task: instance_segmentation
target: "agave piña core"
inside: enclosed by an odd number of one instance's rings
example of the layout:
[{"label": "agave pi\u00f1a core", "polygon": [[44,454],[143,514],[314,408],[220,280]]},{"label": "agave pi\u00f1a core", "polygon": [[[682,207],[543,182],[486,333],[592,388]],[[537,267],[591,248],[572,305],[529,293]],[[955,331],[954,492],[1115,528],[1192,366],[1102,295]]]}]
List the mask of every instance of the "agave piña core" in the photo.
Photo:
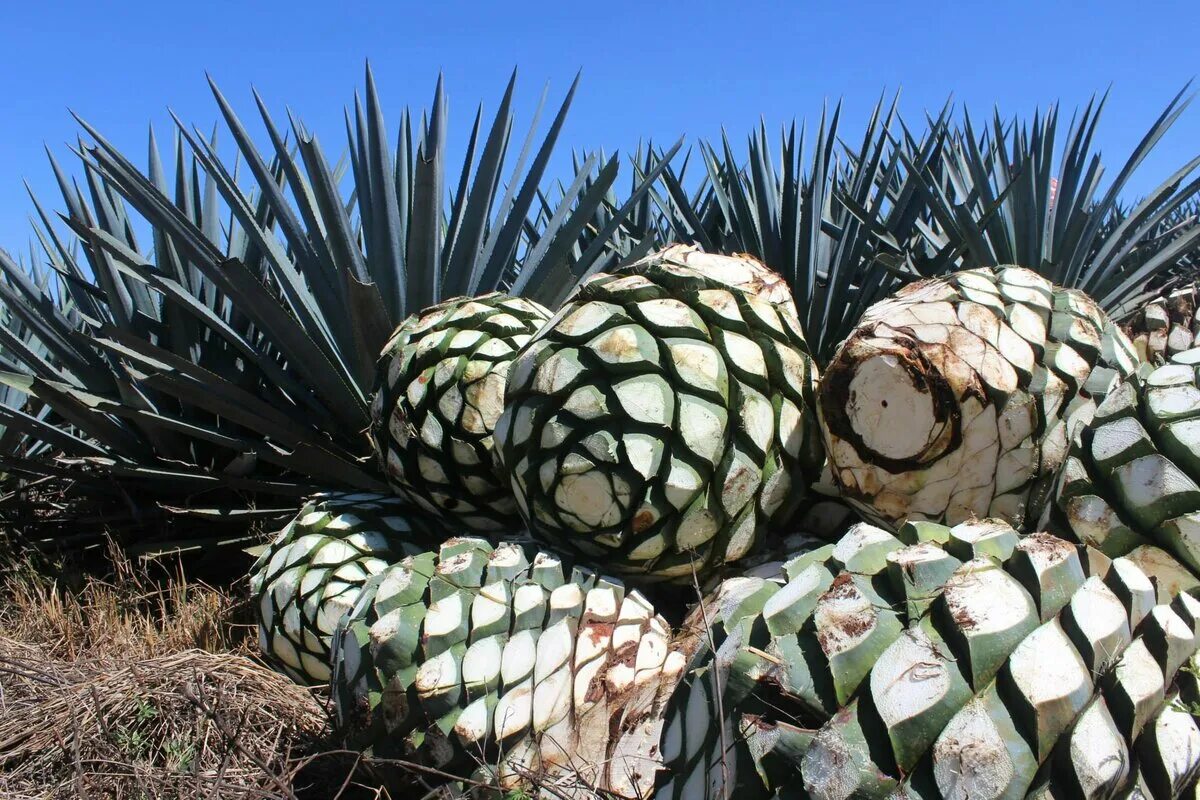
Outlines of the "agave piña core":
[{"label": "agave pi\u00f1a core", "polygon": [[366,580],[411,551],[417,538],[411,508],[397,498],[372,494],[335,494],[318,496],[309,501],[267,547],[251,570],[251,592],[255,600],[262,653],[298,683],[325,684],[330,680],[330,645],[337,622],[353,607]]},{"label": "agave pi\u00f1a core", "polygon": [[1131,344],[1096,304],[1078,291],[1059,289],[1026,268],[1005,267],[969,270],[912,284],[869,309],[822,375],[818,405],[833,475],[844,496],[890,528],[908,518],[955,523],[975,517],[1003,517],[1017,526],[1038,521],[1067,450],[1067,418],[1106,390],[1116,376],[1130,373],[1136,364]]},{"label": "agave pi\u00f1a core", "polygon": [[802,500],[821,466],[820,445],[811,408],[815,373],[785,284],[778,275],[752,259],[709,255],[677,245],[616,272],[590,278],[519,355],[510,373],[505,412],[496,427],[497,452],[532,533],[550,546],[581,554],[615,573],[681,580],[752,552],[770,524],[783,522]]},{"label": "agave pi\u00f1a core", "polygon": [[682,656],[669,654],[670,629],[641,594],[585,570],[567,568],[556,556],[509,543],[493,547],[480,538],[450,539],[437,551],[410,556],[373,578],[335,640],[335,709],[353,741],[375,757],[415,759],[509,789],[539,785],[554,786],[553,796],[593,797],[592,788],[623,797],[647,797],[657,779],[661,708],[681,676]]},{"label": "agave pi\u00f1a core", "polygon": [[545,308],[530,300],[495,292],[475,298],[454,298],[406,318],[384,348],[379,364],[378,387],[372,403],[372,439],[392,489],[432,513],[474,531],[495,531],[519,526],[516,504],[509,488],[495,473],[492,432],[503,408],[506,377],[515,354],[551,315]]}]

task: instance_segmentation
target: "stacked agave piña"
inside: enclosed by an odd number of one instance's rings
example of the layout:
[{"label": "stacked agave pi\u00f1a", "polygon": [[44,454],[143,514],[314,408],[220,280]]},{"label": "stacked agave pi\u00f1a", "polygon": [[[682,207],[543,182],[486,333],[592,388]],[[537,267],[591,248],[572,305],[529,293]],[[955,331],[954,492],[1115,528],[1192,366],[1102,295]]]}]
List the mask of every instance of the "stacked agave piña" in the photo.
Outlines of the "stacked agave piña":
[{"label": "stacked agave pi\u00f1a", "polygon": [[373,578],[337,638],[334,708],[355,742],[374,757],[414,759],[508,789],[549,785],[556,797],[593,797],[596,790],[622,797],[648,797],[658,774],[657,744],[663,721],[662,708],[682,674],[683,657],[669,652],[670,629],[641,594],[585,570],[568,568],[557,556],[509,543],[494,548],[482,539],[450,539],[438,550],[408,557]]},{"label": "stacked agave pi\u00f1a", "polygon": [[319,495],[308,502],[263,551],[251,572],[251,589],[258,618],[261,650],[266,657],[297,682],[305,684],[327,683],[330,678],[330,645],[339,618],[352,609],[367,579],[411,552],[425,532],[414,528],[414,517],[398,498],[372,494]]},{"label": "stacked agave pi\u00f1a", "polygon": [[[405,320],[382,356],[373,437],[398,498],[325,497],[307,506],[258,562],[255,577],[265,652],[298,681],[332,680],[335,709],[352,742],[377,757],[412,760],[504,790],[541,788],[555,797],[798,797],[1174,797],[1191,787],[1200,768],[1200,730],[1189,713],[1200,697],[1191,667],[1200,639],[1200,603],[1182,590],[1195,585],[1200,495],[1197,485],[1200,351],[1176,354],[1176,364],[1138,376],[1132,344],[1091,301],[1020,268],[979,269],[916,284],[870,309],[819,384],[783,280],[758,262],[672,247],[624,269],[588,279],[556,315],[502,294],[448,301]],[[643,595],[604,573],[645,581],[715,581],[732,561],[742,570],[696,606],[677,636]],[[861,510],[898,533],[858,523],[845,534],[844,507],[833,500],[811,503],[810,490],[822,473]],[[543,547],[457,537],[465,531],[511,532],[522,521]],[[1057,488],[1050,521],[1074,543],[1032,531]],[[838,541],[821,546],[787,521],[805,504],[801,525]],[[564,555],[579,556],[596,571],[567,565]]]},{"label": "stacked agave pi\u00f1a", "polygon": [[379,363],[379,382],[372,406],[372,439],[393,490],[432,514],[473,531],[492,532],[518,527],[517,506],[508,488],[495,474],[492,433],[503,408],[506,376],[515,354],[551,315],[534,301],[497,292],[474,298],[453,298],[404,319],[385,347]]},{"label": "stacked agave pi\u00f1a", "polygon": [[912,284],[869,309],[823,373],[817,402],[834,478],[845,497],[877,521],[891,527],[906,519],[923,519],[954,524],[975,517],[1002,517],[1015,525],[1036,524],[1050,494],[1054,475],[1068,451],[1067,418],[1105,391],[1116,376],[1130,374],[1137,362],[1129,341],[1095,303],[1077,291],[1057,288],[1030,270],[1013,267],[968,270]]},{"label": "stacked agave pi\u00f1a", "polygon": [[657,797],[678,798],[787,796],[817,800],[878,797],[1020,798],[1035,790],[1045,797],[1123,797],[1142,784],[1154,798],[1178,797],[1200,771],[1200,729],[1182,705],[1196,702],[1194,677],[1177,675],[1199,647],[1200,602],[1185,593],[1169,605],[1156,605],[1152,582],[1128,559],[1109,560],[1044,533],[1022,537],[1004,522],[982,521],[949,528],[926,522],[902,526],[898,537],[862,524],[837,543],[788,561],[779,579],[732,578],[694,612],[676,646],[689,660],[687,676],[670,704],[661,748],[668,773]]},{"label": "stacked agave pi\u00f1a", "polygon": [[785,521],[804,498],[823,461],[812,410],[815,373],[786,284],[781,277],[753,259],[706,255],[691,247],[674,246],[616,272],[588,279],[519,354],[510,372],[505,411],[496,427],[497,451],[531,533],[548,546],[575,553],[615,573],[683,582],[753,552],[768,527]]},{"label": "stacked agave pi\u00f1a", "polygon": [[481,297],[450,299],[404,319],[385,347],[378,364],[378,386],[373,402],[372,437],[379,460],[397,497],[354,495],[316,498],[280,533],[252,569],[252,591],[256,596],[262,652],[295,680],[309,684],[330,681],[331,636],[339,619],[352,609],[367,578],[426,545],[448,538],[447,529],[510,531],[519,526],[514,500],[494,472],[492,430],[502,408],[506,375],[514,354],[550,315],[543,307],[526,299],[495,292]]},{"label": "stacked agave pi\u00f1a", "polygon": [[1146,368],[1116,385],[1087,422],[1075,431],[1071,451],[1059,481],[1052,521],[1061,532],[1113,556],[1125,556],[1145,564],[1168,593],[1200,586],[1195,576],[1200,573],[1200,387],[1197,370],[1200,366],[1200,349],[1190,349],[1172,356],[1171,363],[1152,370]]}]

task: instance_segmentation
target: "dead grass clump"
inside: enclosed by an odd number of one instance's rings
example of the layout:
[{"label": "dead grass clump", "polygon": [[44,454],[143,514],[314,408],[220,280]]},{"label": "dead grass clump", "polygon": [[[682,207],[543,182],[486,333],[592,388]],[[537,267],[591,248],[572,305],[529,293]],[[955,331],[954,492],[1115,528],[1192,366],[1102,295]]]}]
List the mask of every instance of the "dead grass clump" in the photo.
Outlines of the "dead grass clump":
[{"label": "dead grass clump", "polygon": [[328,711],[318,697],[256,661],[248,608],[237,592],[190,581],[181,573],[154,562],[133,562],[114,554],[108,576],[86,576],[28,554],[0,561],[0,797],[45,800],[53,798],[321,798],[365,796],[351,777],[357,772],[355,756],[330,750]]},{"label": "dead grass clump", "polygon": [[142,660],[59,661],[42,658],[31,646],[0,637],[0,792],[48,797],[295,797],[295,773],[303,758],[312,754],[325,735],[327,716],[309,692],[244,656],[191,650]]},{"label": "dead grass clump", "polygon": [[79,575],[64,566],[41,563],[32,554],[6,559],[6,566],[0,574],[0,629],[12,639],[42,648],[44,657],[65,660],[100,658],[110,655],[126,659],[150,658],[191,649],[213,652],[250,652],[253,629],[245,603],[230,592],[188,580],[182,572],[154,561],[133,562],[112,547],[109,574],[103,578]]}]

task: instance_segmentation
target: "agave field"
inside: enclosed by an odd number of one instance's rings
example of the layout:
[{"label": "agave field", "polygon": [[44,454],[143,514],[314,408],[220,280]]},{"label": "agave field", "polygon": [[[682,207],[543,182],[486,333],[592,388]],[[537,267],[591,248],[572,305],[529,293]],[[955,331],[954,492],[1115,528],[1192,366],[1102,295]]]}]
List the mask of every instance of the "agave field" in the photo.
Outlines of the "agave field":
[{"label": "agave field", "polygon": [[809,128],[756,129],[740,151],[728,139],[643,146],[629,155],[578,151],[561,181],[551,165],[576,88],[573,84],[544,128],[517,129],[511,80],[492,115],[476,114],[461,165],[447,155],[448,105],[440,81],[429,109],[387,123],[372,74],[347,111],[345,141],[323,146],[297,117],[275,121],[258,95],[253,133],[213,85],[232,149],[180,122],[165,153],[152,134],[144,166],[129,159],[84,120],[74,171],[51,159],[62,202],[35,199],[34,251],[21,260],[0,252],[0,521],[13,541],[87,563],[113,541],[125,556],[247,572],[262,658],[297,684],[326,691],[337,739],[398,792],[413,771],[451,796],[593,798],[1159,798],[1200,796],[1200,279],[1200,154],[1142,198],[1128,197],[1128,181],[1189,103],[1187,90],[1173,98],[1126,161],[1107,173],[1094,146],[1103,97],[1061,122],[1057,107],[1029,118],[980,120],[949,105],[913,128],[882,102],[859,133],[842,130],[840,107]]}]

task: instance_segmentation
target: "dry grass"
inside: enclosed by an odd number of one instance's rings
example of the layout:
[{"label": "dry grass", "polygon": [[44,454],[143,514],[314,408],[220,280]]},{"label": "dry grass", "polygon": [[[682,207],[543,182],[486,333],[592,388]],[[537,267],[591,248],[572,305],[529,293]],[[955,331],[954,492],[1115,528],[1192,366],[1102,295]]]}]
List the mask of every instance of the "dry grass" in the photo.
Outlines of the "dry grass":
[{"label": "dry grass", "polygon": [[189,581],[178,567],[172,569],[155,562],[132,563],[113,548],[107,561],[112,571],[104,577],[82,576],[59,566],[36,561],[30,554],[6,559],[0,551],[0,562],[10,565],[0,570],[0,629],[6,637],[40,647],[44,658],[68,661],[99,658],[110,655],[126,659],[147,658],[193,649],[214,653],[253,653],[253,627],[245,603],[236,599],[237,587],[225,590]]},{"label": "dry grass", "polygon": [[104,580],[63,578],[70,573],[24,558],[0,558],[9,567],[0,574],[0,796],[16,798],[110,797],[115,798],[284,798],[380,795],[357,781],[353,756],[328,751],[328,714],[317,697],[257,662],[244,607],[234,594],[168,574],[164,568],[113,558],[113,573]]}]

